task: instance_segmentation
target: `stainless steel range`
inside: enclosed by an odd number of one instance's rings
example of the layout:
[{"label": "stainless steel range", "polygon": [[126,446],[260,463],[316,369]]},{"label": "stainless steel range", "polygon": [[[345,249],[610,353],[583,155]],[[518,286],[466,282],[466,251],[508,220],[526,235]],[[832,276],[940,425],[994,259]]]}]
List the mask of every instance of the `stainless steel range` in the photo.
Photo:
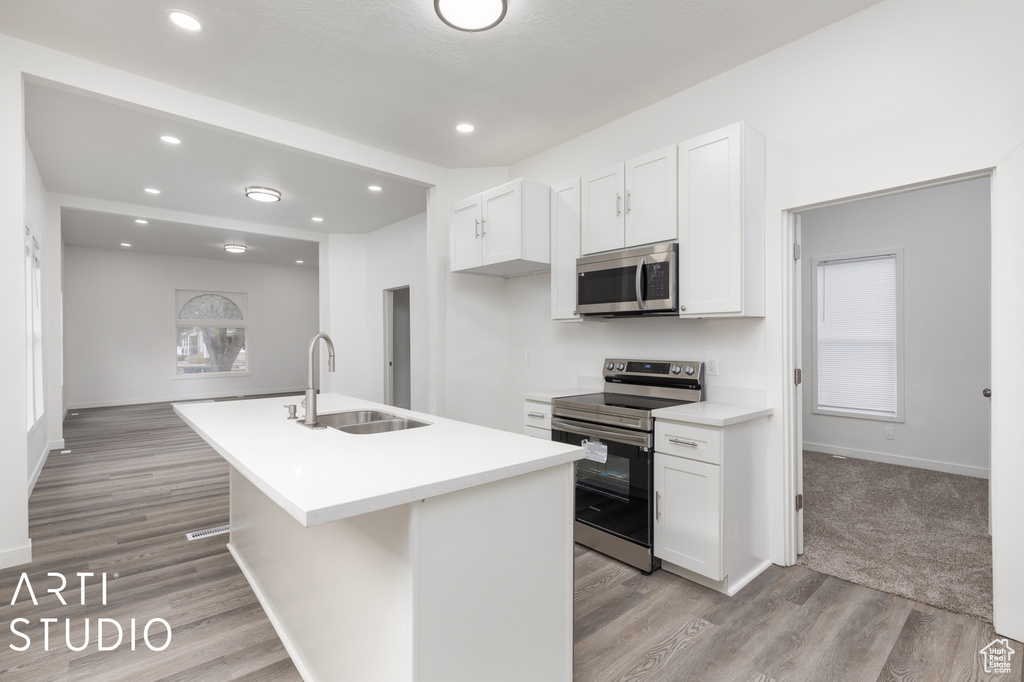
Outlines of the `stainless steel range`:
[{"label": "stainless steel range", "polygon": [[657,568],[659,563],[653,556],[653,511],[652,497],[653,481],[654,409],[704,400],[704,365],[696,361],[653,361],[606,359],[603,372],[605,386],[603,392],[557,398],[552,401],[552,440],[582,446],[587,454],[576,466],[575,513],[575,541],[648,572]]}]

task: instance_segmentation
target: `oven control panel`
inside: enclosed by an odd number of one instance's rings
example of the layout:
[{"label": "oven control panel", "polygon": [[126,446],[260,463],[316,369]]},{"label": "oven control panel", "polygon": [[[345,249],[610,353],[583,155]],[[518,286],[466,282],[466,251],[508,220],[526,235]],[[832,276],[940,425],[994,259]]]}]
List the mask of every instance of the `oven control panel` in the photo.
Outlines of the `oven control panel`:
[{"label": "oven control panel", "polygon": [[699,380],[703,374],[703,363],[698,361],[647,361],[609,358],[605,362],[603,374],[606,380],[629,382],[632,378],[653,377],[660,377],[668,379],[684,379]]}]

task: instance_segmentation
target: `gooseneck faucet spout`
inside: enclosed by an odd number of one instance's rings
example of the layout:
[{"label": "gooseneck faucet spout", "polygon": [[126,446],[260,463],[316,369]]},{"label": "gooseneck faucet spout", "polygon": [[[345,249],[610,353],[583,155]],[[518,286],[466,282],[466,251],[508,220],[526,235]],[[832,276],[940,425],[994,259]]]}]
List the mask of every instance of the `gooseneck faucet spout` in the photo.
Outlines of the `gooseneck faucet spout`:
[{"label": "gooseneck faucet spout", "polygon": [[317,422],[317,392],[314,386],[314,355],[318,342],[321,338],[326,342],[329,354],[328,363],[328,371],[335,372],[335,352],[332,340],[325,332],[319,332],[312,339],[308,350],[307,365],[307,384],[305,392],[305,400],[306,410],[305,419],[298,422],[309,428],[318,429],[327,428]]}]

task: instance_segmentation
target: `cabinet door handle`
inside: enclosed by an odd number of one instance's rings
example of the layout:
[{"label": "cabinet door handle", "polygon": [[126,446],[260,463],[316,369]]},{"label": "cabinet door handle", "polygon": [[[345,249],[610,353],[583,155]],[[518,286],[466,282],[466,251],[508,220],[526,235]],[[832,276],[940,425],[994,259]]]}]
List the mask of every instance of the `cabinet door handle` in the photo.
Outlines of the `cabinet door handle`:
[{"label": "cabinet door handle", "polygon": [[689,447],[698,448],[698,443],[691,441],[683,440],[669,436],[668,441],[671,443],[679,445],[684,445]]},{"label": "cabinet door handle", "polygon": [[475,237],[478,238],[480,237],[480,219],[475,219]]},{"label": "cabinet door handle", "polygon": [[616,192],[616,215],[621,217],[622,213],[622,197],[621,193]]},{"label": "cabinet door handle", "polygon": [[631,191],[627,190],[626,193],[626,201],[625,205],[626,209],[626,214],[629,215],[631,211]]},{"label": "cabinet door handle", "polygon": [[660,502],[661,496],[660,491],[656,491],[656,520],[660,520],[661,515],[660,506]]},{"label": "cabinet door handle", "polygon": [[528,417],[533,418],[544,418],[545,414],[531,411],[527,415]]},{"label": "cabinet door handle", "polygon": [[481,227],[481,236],[485,236],[486,235],[486,231],[485,227],[486,223],[486,219],[481,219],[480,223]]}]

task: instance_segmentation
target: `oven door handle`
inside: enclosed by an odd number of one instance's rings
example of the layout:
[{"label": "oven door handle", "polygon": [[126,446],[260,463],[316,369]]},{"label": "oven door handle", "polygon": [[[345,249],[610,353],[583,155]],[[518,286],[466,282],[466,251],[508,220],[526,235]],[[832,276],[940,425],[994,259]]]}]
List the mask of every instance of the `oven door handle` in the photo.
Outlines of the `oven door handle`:
[{"label": "oven door handle", "polygon": [[649,433],[633,433],[616,430],[597,428],[589,425],[584,426],[555,419],[551,419],[551,428],[578,435],[626,444],[649,448],[652,446],[653,440]]}]

